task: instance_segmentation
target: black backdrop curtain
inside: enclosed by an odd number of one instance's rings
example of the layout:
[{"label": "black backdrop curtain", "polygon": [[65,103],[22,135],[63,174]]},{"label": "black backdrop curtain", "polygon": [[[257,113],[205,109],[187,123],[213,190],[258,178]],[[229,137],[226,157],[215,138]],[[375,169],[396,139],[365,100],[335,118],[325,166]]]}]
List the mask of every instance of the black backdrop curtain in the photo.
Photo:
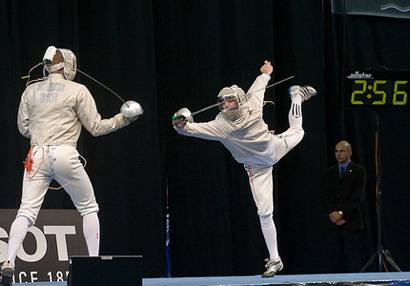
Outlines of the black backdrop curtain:
[{"label": "black backdrop curtain", "polygon": [[[341,66],[362,67],[382,65],[398,69],[409,69],[409,23],[403,20],[366,17],[336,17],[330,14],[330,4],[326,1],[137,1],[73,1],[69,2],[45,1],[0,1],[1,54],[4,59],[0,67],[0,91],[3,98],[1,117],[3,132],[1,143],[3,154],[0,208],[18,208],[21,191],[22,162],[29,144],[18,132],[15,118],[24,83],[18,78],[40,60],[47,46],[67,47],[75,52],[79,60],[79,67],[114,89],[126,99],[134,99],[142,104],[145,114],[130,126],[110,135],[94,138],[84,131],[79,141],[79,150],[88,160],[87,170],[93,183],[99,204],[102,235],[101,253],[106,254],[144,254],[144,277],[161,276],[164,271],[164,215],[169,205],[171,224],[171,252],[172,274],[176,276],[256,274],[261,272],[266,251],[244,170],[220,144],[178,136],[170,126],[170,116],[183,105],[193,111],[214,103],[217,93],[223,86],[235,84],[247,89],[258,74],[263,60],[271,59],[275,66],[274,81],[295,74],[295,80],[266,91],[266,97],[275,101],[275,105],[266,105],[264,117],[271,128],[278,132],[286,130],[289,101],[286,91],[290,84],[311,84],[318,89],[319,95],[303,107],[305,139],[275,166],[276,195],[275,216],[279,233],[279,249],[285,264],[284,273],[313,273],[330,272],[328,250],[335,246],[326,238],[319,198],[321,177],[326,167],[334,162],[333,153],[334,144],[343,137],[353,143],[353,160],[364,165],[368,171],[367,207],[371,234],[375,232],[374,209],[374,125],[373,114],[341,111],[336,108]],[[410,201],[406,147],[409,139],[406,131],[410,123],[406,112],[381,113],[381,150],[384,227],[385,243],[402,270],[409,270],[409,233],[406,218],[409,214],[406,204]],[[79,75],[76,80],[88,86],[103,117],[109,117],[118,112],[121,102],[97,85]],[[72,204],[64,193],[49,191],[44,208],[71,208]],[[218,111],[211,110],[194,117],[197,122],[213,119]],[[370,255],[374,248],[374,240],[368,238],[363,255]]]},{"label": "black backdrop curtain", "polygon": [[[382,240],[384,249],[389,249],[395,261],[402,270],[409,267],[407,258],[410,248],[401,242],[409,239],[408,222],[399,218],[407,217],[410,213],[406,206],[410,198],[409,189],[410,183],[407,165],[409,157],[405,149],[410,139],[406,130],[410,123],[408,111],[381,111],[377,113],[373,111],[337,111],[336,97],[329,98],[326,106],[330,107],[327,111],[326,117],[330,119],[327,129],[329,139],[341,137],[351,138],[355,151],[357,160],[365,165],[370,176],[368,180],[367,197],[369,209],[370,229],[375,237],[376,230],[375,189],[376,172],[375,135],[377,128],[377,120],[379,120],[380,176],[382,231]],[[378,17],[352,16],[331,16],[327,14],[327,28],[325,42],[330,45],[326,52],[326,71],[325,80],[328,93],[340,96],[340,81],[342,69],[371,69],[410,70],[410,24],[409,20]],[[331,10],[327,2],[326,11]],[[386,262],[389,270],[393,268]]]},{"label": "black backdrop curtain", "polygon": [[[147,112],[141,119],[120,131],[95,139],[84,130],[79,142],[79,151],[87,160],[86,169],[92,181],[100,208],[101,236],[101,254],[144,254],[144,272],[148,275],[159,275],[163,259],[163,233],[161,179],[161,165],[158,134],[157,99],[155,95],[155,65],[152,8],[149,2],[130,1],[121,5],[113,1],[96,2],[78,1],[59,2],[55,1],[1,1],[2,54],[4,61],[1,66],[1,93],[3,99],[1,119],[5,133],[1,140],[2,148],[10,151],[4,152],[2,169],[1,208],[18,208],[21,194],[22,163],[30,143],[18,133],[16,119],[20,95],[24,89],[24,82],[18,78],[27,73],[29,68],[41,60],[47,46],[52,45],[70,48],[77,55],[79,68],[106,84],[126,99],[137,99]],[[99,111],[105,119],[118,113],[122,103],[104,89],[78,74],[76,80],[86,85],[93,94]],[[46,197],[44,208],[72,208],[73,206],[67,195],[62,192],[49,191]]]}]

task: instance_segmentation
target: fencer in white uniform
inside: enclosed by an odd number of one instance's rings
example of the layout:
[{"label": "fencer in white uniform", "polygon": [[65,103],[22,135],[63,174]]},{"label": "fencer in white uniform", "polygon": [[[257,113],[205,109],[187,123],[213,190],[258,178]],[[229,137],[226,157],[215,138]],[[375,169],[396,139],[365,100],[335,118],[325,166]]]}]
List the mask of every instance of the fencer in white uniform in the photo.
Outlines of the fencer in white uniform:
[{"label": "fencer in white uniform", "polygon": [[278,162],[281,158],[301,141],[304,135],[304,131],[302,127],[302,102],[307,100],[316,94],[315,88],[308,86],[292,86],[289,90],[291,105],[288,117],[289,121],[289,127],[285,132],[275,135],[268,128],[262,117],[263,111],[265,88],[269,82],[273,67],[269,61],[265,61],[260,70],[262,74],[258,76],[246,94],[242,89],[235,85],[223,88],[218,95],[219,107],[221,111],[214,120],[203,123],[194,123],[189,111],[185,107],[173,115],[173,124],[175,129],[179,134],[211,140],[219,141],[229,150],[236,161],[244,165],[247,172],[252,193],[257,209],[263,234],[270,256],[265,266],[267,270],[261,275],[265,277],[272,277],[284,267],[278,252],[276,228],[273,219],[273,185],[272,166]]},{"label": "fencer in white uniform", "polygon": [[120,113],[109,119],[102,119],[97,110],[95,102],[89,90],[83,85],[73,82],[76,71],[76,56],[68,49],[57,49],[53,47],[52,61],[45,65],[47,77],[40,81],[28,85],[22,95],[19,107],[17,120],[18,128],[22,135],[30,139],[31,147],[26,158],[22,190],[22,197],[21,204],[16,217],[11,226],[6,259],[1,269],[3,278],[9,278],[13,275],[16,255],[26,235],[28,228],[34,224],[50,183],[53,179],[59,183],[69,195],[75,206],[83,218],[83,229],[89,255],[96,257],[99,253],[100,227],[97,213],[99,209],[91,182],[79,158],[79,154],[76,147],[82,126],[94,136],[105,135],[128,125],[137,118],[126,118]]}]

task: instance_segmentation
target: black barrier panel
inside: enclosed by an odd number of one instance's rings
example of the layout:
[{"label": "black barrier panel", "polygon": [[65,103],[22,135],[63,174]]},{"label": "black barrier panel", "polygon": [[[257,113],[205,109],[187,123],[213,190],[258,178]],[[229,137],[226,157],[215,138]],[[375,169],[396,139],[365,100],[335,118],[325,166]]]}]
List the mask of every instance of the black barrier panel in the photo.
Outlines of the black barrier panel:
[{"label": "black barrier panel", "polygon": [[142,286],[142,256],[134,255],[129,256],[123,255],[118,256],[99,256],[95,257],[79,256],[71,256],[70,258],[68,286],[93,286],[110,285],[133,286]]}]

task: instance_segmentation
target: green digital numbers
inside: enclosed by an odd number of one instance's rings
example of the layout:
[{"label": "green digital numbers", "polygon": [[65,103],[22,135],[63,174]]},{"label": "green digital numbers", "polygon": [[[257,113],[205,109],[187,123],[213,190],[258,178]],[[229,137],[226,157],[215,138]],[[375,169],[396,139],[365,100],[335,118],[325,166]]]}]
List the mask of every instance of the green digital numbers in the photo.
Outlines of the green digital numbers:
[{"label": "green digital numbers", "polygon": [[410,70],[378,70],[364,69],[362,70],[350,70],[346,71],[346,75],[342,91],[343,97],[339,98],[340,106],[347,109],[356,110],[410,110]]},{"label": "green digital numbers", "polygon": [[386,83],[386,81],[384,80],[375,80],[373,83],[373,93],[376,95],[381,95],[381,98],[382,99],[373,101],[372,105],[385,105],[386,103],[386,92],[378,89],[378,85],[381,85]]},{"label": "green digital numbers", "polygon": [[360,98],[364,93],[366,91],[367,83],[365,80],[355,80],[354,83],[358,85],[362,85],[362,86],[361,90],[354,90],[351,94],[351,104],[354,105],[363,105],[363,101],[362,100],[358,100],[357,97],[359,97]]},{"label": "green digital numbers", "polygon": [[400,85],[404,85],[408,83],[408,81],[395,81],[394,88],[393,101],[393,105],[406,105],[407,103],[407,92],[403,91],[404,90],[399,90]]}]

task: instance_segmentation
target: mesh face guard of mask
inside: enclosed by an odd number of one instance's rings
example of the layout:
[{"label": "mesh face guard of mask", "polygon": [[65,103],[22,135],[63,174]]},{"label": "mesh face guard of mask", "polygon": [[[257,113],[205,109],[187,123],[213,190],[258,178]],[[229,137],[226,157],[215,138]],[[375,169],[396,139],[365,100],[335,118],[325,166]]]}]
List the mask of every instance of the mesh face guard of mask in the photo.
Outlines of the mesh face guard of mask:
[{"label": "mesh face guard of mask", "polygon": [[232,87],[226,87],[222,89],[219,93],[217,98],[217,102],[221,104],[217,106],[219,107],[220,111],[231,111],[238,110],[247,100],[247,98],[243,90],[237,86],[235,85],[230,86]]},{"label": "mesh face guard of mask", "polygon": [[227,95],[220,96],[217,98],[217,102],[219,103],[218,107],[220,111],[230,111],[237,110],[239,109],[239,105],[238,98],[236,94],[225,94]]},{"label": "mesh face guard of mask", "polygon": [[[75,77],[77,70],[77,62],[75,54],[71,50],[67,49],[60,48],[56,48],[53,46],[49,46],[43,58],[43,62],[45,63],[44,67],[43,72],[45,76],[49,73],[56,71],[63,68],[64,76],[67,80],[71,80],[72,81]],[[52,62],[53,58],[57,51],[59,50],[63,56],[64,61],[60,63],[52,65],[50,63]]]}]

